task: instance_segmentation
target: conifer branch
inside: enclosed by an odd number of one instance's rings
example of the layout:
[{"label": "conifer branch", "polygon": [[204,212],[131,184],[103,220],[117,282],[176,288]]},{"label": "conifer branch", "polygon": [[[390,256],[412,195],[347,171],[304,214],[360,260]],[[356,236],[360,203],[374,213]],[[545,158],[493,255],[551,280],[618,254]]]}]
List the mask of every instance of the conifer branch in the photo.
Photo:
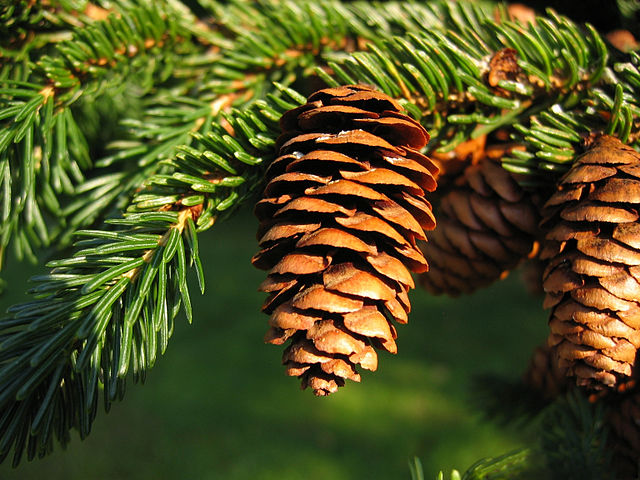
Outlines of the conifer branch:
[{"label": "conifer branch", "polygon": [[70,37],[70,29],[84,26],[97,20],[103,20],[108,15],[108,11],[95,4],[88,1],[77,1],[61,0],[53,2],[36,2],[24,0],[18,0],[11,2],[6,2],[0,6],[0,64],[7,63],[8,59],[18,60],[30,57],[34,51],[42,49],[46,44],[59,42]]},{"label": "conifer branch", "polygon": [[604,419],[605,410],[603,402],[592,404],[587,397],[577,390],[573,390],[564,397],[559,398],[545,413],[540,426],[540,448],[549,470],[554,473],[554,478],[605,480],[614,478],[614,470],[611,464],[612,453],[607,444],[608,431]]},{"label": "conifer branch", "polygon": [[[68,222],[56,240],[63,245],[67,243],[76,229],[83,228],[110,213],[115,214],[129,203],[136,189],[149,177],[165,168],[162,160],[171,159],[179,146],[194,146],[198,143],[192,135],[198,131],[206,132],[224,104],[212,105],[185,97],[172,97],[163,91],[158,95],[144,100],[144,116],[139,119],[126,119],[120,123],[128,129],[128,140],[114,141],[108,145],[108,149],[116,153],[98,159],[90,179],[76,189],[75,194],[65,205],[62,213]],[[116,172],[113,167],[120,167]]]},{"label": "conifer branch", "polygon": [[[565,396],[559,398],[545,410],[532,426],[534,440],[529,448],[524,448],[495,457],[489,457],[480,460],[470,467],[461,476],[455,469],[451,474],[450,479],[473,480],[523,480],[544,478],[605,480],[614,478],[611,466],[611,452],[606,443],[607,431],[604,421],[604,410],[602,402],[593,404],[578,391],[571,391]],[[424,478],[419,461],[411,465],[412,479]],[[436,480],[445,480],[444,473],[440,472]]]},{"label": "conifer branch", "polygon": [[199,257],[197,234],[225,217],[259,186],[263,167],[274,153],[273,145],[279,132],[277,122],[284,111],[300,104],[304,100],[297,92],[281,87],[282,94],[254,104],[251,109],[231,112],[226,128],[215,123],[209,132],[195,135],[206,150],[201,151],[185,146],[173,160],[166,161],[167,173],[153,175],[141,185],[128,210],[122,217],[109,220],[98,230],[76,231],[75,253],[70,258],[48,262],[50,273],[32,278],[36,284],[30,291],[35,300],[10,308],[8,317],[0,321],[0,383],[4,386],[0,396],[0,461],[14,451],[13,464],[17,466],[25,450],[29,459],[50,453],[55,438],[62,444],[69,442],[69,430],[76,429],[83,438],[88,434],[97,411],[99,389],[104,389],[104,408],[123,396],[127,373],[133,371],[133,381],[144,381],[147,370],[153,367],[158,354],[164,354],[173,329],[173,321],[182,307],[189,322],[193,319],[186,273],[189,265],[195,269],[200,289],[204,293],[204,271]]},{"label": "conifer branch", "polygon": [[70,110],[55,112],[52,88],[25,85],[17,88],[0,88],[0,117],[4,119],[4,127],[0,134],[0,204],[2,208],[2,221],[0,247],[0,262],[4,250],[13,238],[17,258],[25,256],[34,259],[32,244],[37,246],[46,245],[50,242],[50,221],[62,213],[57,196],[62,193],[71,194],[84,177],[82,172],[91,165],[86,142]]},{"label": "conifer branch", "polygon": [[30,459],[51,449],[54,432],[60,442],[66,443],[70,427],[78,429],[82,438],[88,433],[97,407],[98,381],[104,386],[106,407],[123,393],[125,377],[129,368],[133,370],[135,380],[143,380],[146,370],[154,364],[157,352],[163,353],[173,328],[173,321],[182,303],[189,319],[191,314],[186,276],[187,250],[192,263],[199,263],[193,221],[197,216],[196,209],[184,209],[177,212],[154,212],[130,215],[110,221],[116,230],[80,231],[75,256],[66,259],[50,262],[51,274],[33,278],[39,284],[30,290],[39,300],[10,308],[11,318],[2,322],[0,330],[0,380],[5,387],[0,395],[1,455],[5,457],[14,446],[14,465],[18,462],[26,446]]},{"label": "conifer branch", "polygon": [[[180,57],[194,48],[179,46],[191,34],[176,21],[168,8],[160,9],[156,7],[138,7],[125,9],[76,30],[72,38],[55,44],[55,52],[39,59],[27,82],[15,80],[12,74],[0,80],[0,121],[3,128],[0,134],[0,154],[2,222],[0,256],[12,240],[18,258],[27,257],[35,259],[33,248],[50,244],[61,226],[60,220],[64,212],[57,197],[74,195],[84,180],[84,174],[91,166],[87,143],[70,106],[80,99],[85,102],[98,98],[105,90],[136,84],[139,93],[151,89],[158,80],[162,80]],[[71,229],[80,226],[79,221],[73,221]]]},{"label": "conifer branch", "polygon": [[305,2],[263,0],[254,2],[235,1],[224,7],[214,2],[211,6],[214,18],[220,19],[222,26],[236,36],[230,45],[220,50],[218,59],[211,68],[211,80],[205,83],[202,90],[211,94],[235,93],[238,97],[246,93],[248,98],[260,99],[272,90],[273,81],[289,85],[305,76],[321,61],[323,52],[334,51],[350,51],[361,48],[361,40],[375,38],[377,30],[368,27],[361,21],[343,4],[337,1],[317,2]]},{"label": "conifer branch", "polygon": [[[637,56],[634,52],[626,63],[609,58],[605,43],[597,32],[587,25],[584,29],[550,10],[547,17],[538,17],[535,25],[523,26],[506,19],[494,20],[492,12],[464,3],[434,2],[428,6],[422,31],[389,38],[382,37],[365,52],[356,52],[349,55],[325,55],[329,69],[319,67],[315,70],[330,85],[361,82],[376,85],[388,94],[408,101],[407,106],[416,118],[420,118],[432,135],[431,149],[447,152],[466,140],[500,129],[507,129],[514,140],[526,147],[504,158],[505,168],[523,175],[523,184],[529,186],[550,184],[567,169],[581,140],[588,133],[597,130],[614,134],[627,142],[634,143],[638,136]],[[392,5],[384,11],[397,12],[397,5]],[[398,15],[406,27],[409,17]],[[394,30],[386,23],[384,29]]]}]

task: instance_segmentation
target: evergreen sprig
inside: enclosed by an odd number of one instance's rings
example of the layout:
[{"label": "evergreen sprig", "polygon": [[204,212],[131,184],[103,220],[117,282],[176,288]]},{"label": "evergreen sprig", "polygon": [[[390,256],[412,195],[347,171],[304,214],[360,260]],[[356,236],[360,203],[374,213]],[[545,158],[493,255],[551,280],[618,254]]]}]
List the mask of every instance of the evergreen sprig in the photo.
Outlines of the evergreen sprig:
[{"label": "evergreen sprig", "polygon": [[163,91],[162,97],[154,96],[143,100],[141,119],[129,118],[119,122],[126,130],[125,139],[110,142],[107,146],[105,155],[95,161],[95,168],[89,178],[75,190],[74,195],[63,205],[62,214],[66,220],[66,225],[57,238],[59,244],[67,244],[76,229],[82,228],[109,213],[116,214],[128,205],[135,190],[148,178],[163,168],[162,161],[175,156],[177,146],[187,146],[197,143],[191,134],[199,130],[205,131],[209,129],[214,118],[218,113],[207,103],[181,96],[173,96]]},{"label": "evergreen sprig", "polygon": [[345,4],[332,0],[323,2],[263,0],[252,2],[237,0],[223,6],[212,1],[210,6],[214,17],[236,36],[231,44],[220,50],[218,58],[210,71],[210,79],[202,87],[202,92],[216,95],[223,94],[246,95],[253,99],[263,98],[271,91],[274,82],[290,85],[307,77],[322,60],[322,53],[359,49],[359,38],[373,38],[378,34],[377,30],[369,27],[352,13]]},{"label": "evergreen sprig", "polygon": [[[611,463],[611,453],[606,441],[608,432],[604,420],[605,411],[603,402],[591,403],[588,398],[576,389],[558,398],[541,413],[532,424],[532,435],[535,440],[530,448],[524,448],[498,456],[481,459],[470,467],[461,476],[455,469],[451,474],[451,480],[528,480],[547,479],[570,480],[574,479],[601,480],[613,479],[614,475]],[[410,465],[412,479],[416,480],[424,477],[421,464],[417,458]],[[444,473],[440,472],[436,480],[445,480]],[[532,418],[539,413],[537,409],[527,417]]]},{"label": "evergreen sprig", "polygon": [[[423,8],[429,12],[424,18],[422,31],[380,40],[363,52],[332,56],[327,62],[331,72],[318,67],[317,72],[330,85],[362,82],[375,85],[390,95],[408,100],[413,115],[421,119],[432,136],[431,148],[445,153],[466,140],[500,129],[507,129],[514,140],[524,146],[525,150],[516,150],[504,159],[505,168],[523,175],[523,183],[529,186],[554,183],[558,173],[566,171],[583,136],[597,129],[616,135],[624,141],[635,141],[638,135],[637,62],[635,53],[628,62],[612,62],[601,36],[589,24],[583,28],[549,10],[547,17],[537,17],[535,25],[523,26],[504,17],[497,21],[493,17],[496,12],[472,4],[436,2]],[[511,48],[517,59],[517,71],[512,79],[498,77],[492,86],[487,76],[503,67],[490,61]],[[397,12],[395,7],[386,11]]]},{"label": "evergreen sprig", "polygon": [[132,368],[136,380],[143,379],[147,369],[153,366],[158,352],[163,354],[173,328],[173,321],[182,304],[189,320],[192,316],[186,277],[187,261],[199,265],[194,219],[198,217],[195,210],[187,208],[179,211],[132,214],[108,222],[115,230],[79,231],[75,254],[69,258],[49,262],[51,273],[33,278],[37,285],[30,290],[37,300],[10,308],[11,317],[2,321],[0,329],[0,381],[4,386],[0,399],[0,456],[5,457],[14,446],[14,466],[18,463],[25,448],[30,459],[51,451],[54,434],[62,444],[68,440],[69,429],[76,428],[82,437],[87,435],[97,407],[98,384],[104,386],[106,408],[123,394],[126,374]]},{"label": "evergreen sprig", "polygon": [[36,246],[47,245],[50,241],[51,230],[48,223],[62,214],[58,198],[59,194],[71,194],[84,179],[83,171],[91,166],[87,144],[71,112],[67,110],[56,112],[51,88],[40,89],[37,85],[24,84],[16,88],[0,88],[0,122],[4,122],[0,135],[0,204],[2,208],[2,222],[0,230],[0,262],[4,250],[12,239],[18,259],[26,256],[36,260],[32,250],[33,242]]},{"label": "evergreen sprig", "polygon": [[623,142],[637,146],[640,139],[637,120],[640,116],[640,105],[638,98],[640,83],[640,58],[637,53],[632,52],[628,62],[615,62],[609,65],[605,71],[601,82],[588,90],[582,98],[575,96],[569,104],[556,103],[519,123],[514,124],[513,139],[527,147],[526,151],[513,151],[503,159],[503,166],[513,172],[523,175],[525,184],[533,185],[539,184],[548,172],[552,179],[567,171],[576,155],[582,140],[593,132],[601,132],[616,136]]},{"label": "evergreen sprig", "polygon": [[[77,115],[71,107],[79,100],[86,104],[94,101],[106,92],[113,96],[119,89],[134,88],[140,96],[166,79],[180,58],[193,50],[193,43],[188,40],[191,34],[176,18],[176,12],[164,3],[151,6],[132,6],[111,14],[104,20],[94,22],[75,29],[71,38],[55,44],[50,54],[42,56],[30,67],[27,77],[17,80],[13,74],[0,79],[0,204],[2,208],[0,259],[4,250],[12,242],[18,258],[28,257],[35,261],[34,248],[50,244],[64,225],[65,214],[75,210],[60,206],[60,197],[70,197],[87,189],[84,172],[93,167],[84,131],[78,125]],[[83,226],[76,216],[66,231]]]},{"label": "evergreen sprig", "polygon": [[522,382],[487,376],[477,379],[474,391],[480,394],[480,406],[488,418],[502,425],[510,424],[520,430],[526,429],[528,438],[532,440],[529,448],[510,453],[491,459],[481,460],[466,472],[462,479],[496,478],[515,479],[532,479],[543,478],[568,480],[573,479],[615,479],[611,447],[607,440],[610,431],[606,421],[606,397],[590,398],[577,388],[572,388],[553,399],[542,397],[540,392]]},{"label": "evergreen sprig", "polygon": [[[82,163],[71,157],[67,170],[53,167],[53,175],[63,180],[52,183],[46,174],[41,187],[30,192],[31,210],[36,211],[39,238],[29,232],[34,229],[33,215],[25,219],[24,208],[15,198],[15,190],[5,189],[4,204],[13,205],[11,221],[6,223],[3,232],[4,248],[13,239],[18,258],[35,258],[34,249],[51,243],[66,245],[75,229],[86,227],[114,208],[125,208],[140,180],[159,172],[159,161],[169,158],[181,147],[199,148],[190,134],[206,129],[216,115],[232,105],[241,106],[265,97],[273,90],[272,81],[289,84],[317,63],[321,50],[346,48],[358,32],[366,32],[370,38],[376,35],[357,21],[340,2],[331,2],[318,6],[314,3],[276,2],[264,0],[250,10],[251,23],[236,33],[233,42],[226,41],[209,25],[194,27],[195,21],[189,12],[178,11],[175,1],[146,7],[124,2],[104,20],[85,25],[68,40],[59,42],[51,53],[40,58],[29,78],[36,82],[25,85],[6,79],[3,94],[8,106],[0,115],[8,127],[3,138],[10,146],[23,138],[16,135],[37,122],[43,134],[69,142],[76,141],[78,146],[62,144],[62,151],[83,153]],[[85,135],[102,139],[102,132],[77,129],[78,119],[85,121],[87,107],[105,98],[105,92],[127,104],[133,99],[146,96],[138,112],[120,123],[120,139],[109,142],[116,153],[97,160],[86,181],[83,174],[93,166],[88,160]],[[246,2],[233,2],[229,5],[210,5],[215,14],[223,18],[232,18],[239,8],[248,9]],[[22,153],[9,155],[16,159],[31,151],[48,153],[38,141],[27,137]],[[41,112],[66,120],[67,130],[56,128],[48,118],[40,120]],[[15,161],[6,160],[5,179],[15,181]],[[31,169],[27,180],[38,173],[40,162],[36,158],[23,164]],[[113,173],[115,161],[127,163],[123,170]],[[46,191],[47,198],[38,198],[41,191]],[[62,194],[64,205],[56,198]],[[69,181],[71,167],[74,175]]]},{"label": "evergreen sprig", "polygon": [[66,37],[66,33],[70,27],[78,27],[86,24],[106,14],[106,10],[85,0],[60,0],[53,2],[35,2],[27,0],[16,0],[11,2],[4,2],[0,7],[0,65],[9,59],[21,59],[27,57],[31,52],[40,48],[49,43],[54,42]]},{"label": "evergreen sprig", "polygon": [[36,284],[30,291],[35,300],[10,308],[8,318],[0,320],[0,383],[4,386],[0,395],[0,460],[14,451],[13,464],[17,466],[25,450],[29,459],[50,453],[54,437],[62,444],[68,442],[70,429],[77,429],[83,439],[88,434],[97,411],[99,390],[104,390],[104,408],[123,396],[127,373],[132,370],[134,381],[144,381],[146,371],[153,367],[158,354],[164,354],[173,329],[173,322],[181,307],[190,323],[192,318],[187,272],[189,266],[195,269],[200,291],[204,292],[204,274],[198,251],[198,232],[206,230],[251,195],[260,184],[261,170],[274,153],[274,144],[279,131],[277,122],[283,112],[302,103],[305,97],[292,90],[280,86],[281,95],[271,95],[248,110],[231,112],[225,127],[216,122],[208,133],[196,134],[204,151],[184,146],[174,159],[165,162],[167,173],[154,174],[141,185],[128,210],[122,217],[109,220],[98,230],[80,230],[76,232],[75,253],[70,257],[49,262],[50,273],[32,278]]},{"label": "evergreen sprig", "polygon": [[[385,16],[393,17],[396,25],[411,29],[408,35],[380,39],[366,51],[343,55],[326,55],[330,72],[320,67],[316,72],[330,85],[362,82],[376,85],[390,95],[408,100],[420,108],[412,108],[413,115],[420,118],[432,135],[431,149],[447,152],[466,140],[500,129],[508,129],[513,140],[527,148],[514,150],[503,159],[505,168],[522,175],[522,184],[530,186],[548,185],[567,169],[583,137],[594,130],[612,134],[626,142],[635,143],[638,137],[637,117],[640,112],[637,101],[638,65],[637,54],[632,52],[624,63],[609,56],[605,42],[589,24],[583,28],[550,10],[547,17],[537,17],[535,25],[524,26],[507,19],[504,13],[499,21],[494,20],[495,11],[471,4],[435,2],[421,9],[409,4],[404,11],[392,2],[386,9],[384,4],[373,18],[387,31],[399,31]],[[518,80],[499,79],[496,85],[490,85],[487,78],[492,70],[490,59],[506,49],[515,49],[520,73]],[[422,14],[422,31],[416,32],[414,8]]]},{"label": "evergreen sprig", "polygon": [[616,478],[611,464],[612,452],[607,443],[608,430],[604,419],[605,411],[604,402],[591,403],[583,393],[575,389],[554,402],[545,414],[540,426],[540,447],[549,471],[554,473],[552,478],[571,480],[604,480]]},{"label": "evergreen sprig", "polygon": [[[447,478],[442,470],[436,475],[436,480],[530,480],[546,478],[546,473],[535,463],[539,460],[534,457],[531,450],[525,448],[496,457],[490,457],[482,459],[477,462],[470,467],[461,475],[459,471],[455,469],[451,471]],[[424,474],[422,465],[419,459],[416,457],[409,463],[412,480],[424,480]]]},{"label": "evergreen sprig", "polygon": [[161,3],[146,7],[137,7],[120,11],[116,14],[110,14],[107,20],[93,23],[82,29],[75,30],[73,38],[56,45],[56,55],[48,55],[41,58],[38,65],[51,86],[56,89],[57,101],[62,104],[68,104],[81,95],[90,95],[97,96],[107,88],[113,88],[121,84],[123,78],[133,73],[141,83],[141,88],[148,89],[152,86],[152,75],[157,74],[161,80],[169,74],[175,55],[167,55],[166,52],[181,51],[183,45],[190,46],[188,31],[173,17],[177,12],[171,11]]}]

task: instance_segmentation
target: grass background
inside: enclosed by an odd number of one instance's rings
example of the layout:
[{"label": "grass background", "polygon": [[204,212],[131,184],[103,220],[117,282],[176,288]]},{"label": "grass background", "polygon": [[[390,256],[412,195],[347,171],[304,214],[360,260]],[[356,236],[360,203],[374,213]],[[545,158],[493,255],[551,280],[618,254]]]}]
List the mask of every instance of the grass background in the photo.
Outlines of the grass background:
[{"label": "grass background", "polygon": [[[265,274],[251,267],[249,259],[256,249],[255,234],[256,223],[249,212],[243,211],[199,237],[207,283],[206,295],[200,297],[193,281],[194,323],[190,326],[180,317],[165,356],[159,359],[143,387],[130,383],[124,401],[114,405],[109,415],[100,410],[89,439],[81,442],[76,435],[65,451],[58,447],[52,456],[10,469],[10,459],[0,467],[1,480],[184,479],[293,479],[410,479],[407,463],[414,455],[422,460],[426,479],[435,478],[438,470],[465,469],[482,457],[502,454],[523,444],[520,432],[502,429],[483,419],[473,399],[470,383],[474,375],[491,372],[514,377],[522,372],[534,347],[546,337],[546,317],[538,300],[528,295],[516,275],[473,295],[455,299],[430,296],[420,289],[411,292],[413,311],[407,326],[399,326],[399,352],[396,356],[381,354],[378,372],[364,374],[362,384],[350,383],[330,398],[315,398],[309,391],[301,392],[297,380],[286,377],[280,364],[281,348],[262,344],[268,318],[258,310],[265,295],[255,290]],[[14,263],[8,264],[4,274],[9,283],[0,301],[1,310],[25,298],[26,279],[41,270]]]}]

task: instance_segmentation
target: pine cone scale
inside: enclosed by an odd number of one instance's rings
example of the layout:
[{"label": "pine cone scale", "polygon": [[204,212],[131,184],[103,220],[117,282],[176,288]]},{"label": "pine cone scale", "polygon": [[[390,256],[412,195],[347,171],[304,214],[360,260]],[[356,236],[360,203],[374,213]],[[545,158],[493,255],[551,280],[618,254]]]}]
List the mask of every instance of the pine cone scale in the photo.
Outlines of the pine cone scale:
[{"label": "pine cone scale", "polygon": [[393,226],[398,227],[403,230],[405,235],[410,238],[413,237],[421,240],[425,240],[424,227],[415,216],[410,213],[407,209],[403,208],[397,203],[391,200],[375,202],[371,205],[372,210],[380,217],[384,220],[393,224]]},{"label": "pine cone scale", "polygon": [[306,253],[292,253],[285,256],[269,271],[269,275],[276,274],[287,274],[302,275],[321,272],[329,266],[330,262],[330,257],[321,255],[317,255]]},{"label": "pine cone scale", "polygon": [[640,203],[640,186],[635,179],[611,178],[588,195],[589,199],[605,202],[617,202],[623,195],[626,202],[633,204]]},{"label": "pine cone scale", "polygon": [[371,266],[380,274],[409,288],[414,288],[415,286],[413,278],[400,260],[383,252],[382,252],[374,256],[367,256],[366,259]]},{"label": "pine cone scale", "polygon": [[640,285],[630,274],[626,274],[623,270],[618,273],[619,274],[599,278],[598,283],[610,293],[624,300],[634,301],[640,298]]},{"label": "pine cone scale", "polygon": [[613,264],[618,263],[625,265],[636,266],[640,265],[640,252],[603,238],[591,238],[587,239],[578,239],[576,242],[576,249],[580,252],[594,259],[599,260]]},{"label": "pine cone scale", "polygon": [[635,250],[640,249],[640,224],[636,223],[628,223],[626,224],[621,224],[616,226],[612,234],[613,238],[623,244],[630,247]]},{"label": "pine cone scale", "polygon": [[377,276],[357,268],[351,263],[340,263],[342,264],[332,266],[325,270],[323,274],[323,281],[325,288],[331,291],[335,291],[349,295],[376,300],[390,300],[396,296],[396,292]]},{"label": "pine cone scale", "polygon": [[335,220],[338,224],[346,228],[381,235],[398,244],[402,245],[407,244],[407,240],[388,223],[378,217],[361,212],[359,212],[352,216],[341,218],[336,216]]},{"label": "pine cone scale", "polygon": [[321,311],[331,313],[347,313],[359,310],[365,305],[362,300],[350,297],[330,290],[319,284],[314,284],[303,290],[294,296],[291,301],[291,306],[298,309]]},{"label": "pine cone scale", "polygon": [[582,221],[587,222],[603,222],[618,223],[635,222],[639,217],[638,213],[630,209],[596,204],[589,202],[581,202],[580,204],[563,209],[561,216],[562,219],[572,222],[578,222]]}]

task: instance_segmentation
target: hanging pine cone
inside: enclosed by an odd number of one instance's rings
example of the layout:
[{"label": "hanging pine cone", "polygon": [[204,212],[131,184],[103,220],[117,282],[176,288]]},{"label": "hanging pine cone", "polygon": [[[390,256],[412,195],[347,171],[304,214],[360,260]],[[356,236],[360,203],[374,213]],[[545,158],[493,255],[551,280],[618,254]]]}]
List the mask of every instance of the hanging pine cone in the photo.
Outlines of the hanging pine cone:
[{"label": "hanging pine cone", "polygon": [[640,201],[640,155],[613,137],[604,135],[595,138],[590,149],[576,159],[568,173],[562,178],[556,191],[546,203],[543,225],[548,231],[540,258],[548,262],[543,277],[545,296],[544,308],[551,308],[549,344],[557,349],[561,367],[567,367],[569,376],[575,376],[578,385],[597,389],[616,386],[633,376],[637,349],[640,345],[640,226],[638,205]]},{"label": "hanging pine cone", "polygon": [[425,239],[424,230],[435,226],[430,204],[424,198],[425,191],[432,191],[437,187],[434,178],[437,168],[419,150],[428,142],[428,134],[420,124],[403,114],[398,103],[386,95],[364,86],[349,86],[321,90],[311,95],[305,105],[285,113],[281,120],[280,155],[268,168],[264,195],[254,209],[260,223],[258,234],[261,250],[252,258],[253,265],[270,272],[259,289],[270,294],[262,308],[271,318],[265,341],[278,345],[290,341],[282,356],[287,375],[301,377],[303,388],[311,387],[316,395],[328,395],[344,384],[345,379],[360,381],[356,366],[371,370],[377,369],[377,355],[373,346],[396,353],[396,331],[392,322],[406,323],[410,307],[407,291],[415,286],[409,271],[422,272],[427,270],[427,264],[415,241]]},{"label": "hanging pine cone", "polygon": [[459,184],[444,195],[437,210],[437,227],[431,235],[428,243],[422,245],[422,250],[430,265],[430,272],[420,275],[420,283],[428,291],[435,294],[457,295],[471,292],[502,278],[524,258],[534,256],[536,252],[539,216],[535,199],[522,189],[511,174],[501,167],[494,155],[490,154],[477,164],[467,167],[459,180]]}]

